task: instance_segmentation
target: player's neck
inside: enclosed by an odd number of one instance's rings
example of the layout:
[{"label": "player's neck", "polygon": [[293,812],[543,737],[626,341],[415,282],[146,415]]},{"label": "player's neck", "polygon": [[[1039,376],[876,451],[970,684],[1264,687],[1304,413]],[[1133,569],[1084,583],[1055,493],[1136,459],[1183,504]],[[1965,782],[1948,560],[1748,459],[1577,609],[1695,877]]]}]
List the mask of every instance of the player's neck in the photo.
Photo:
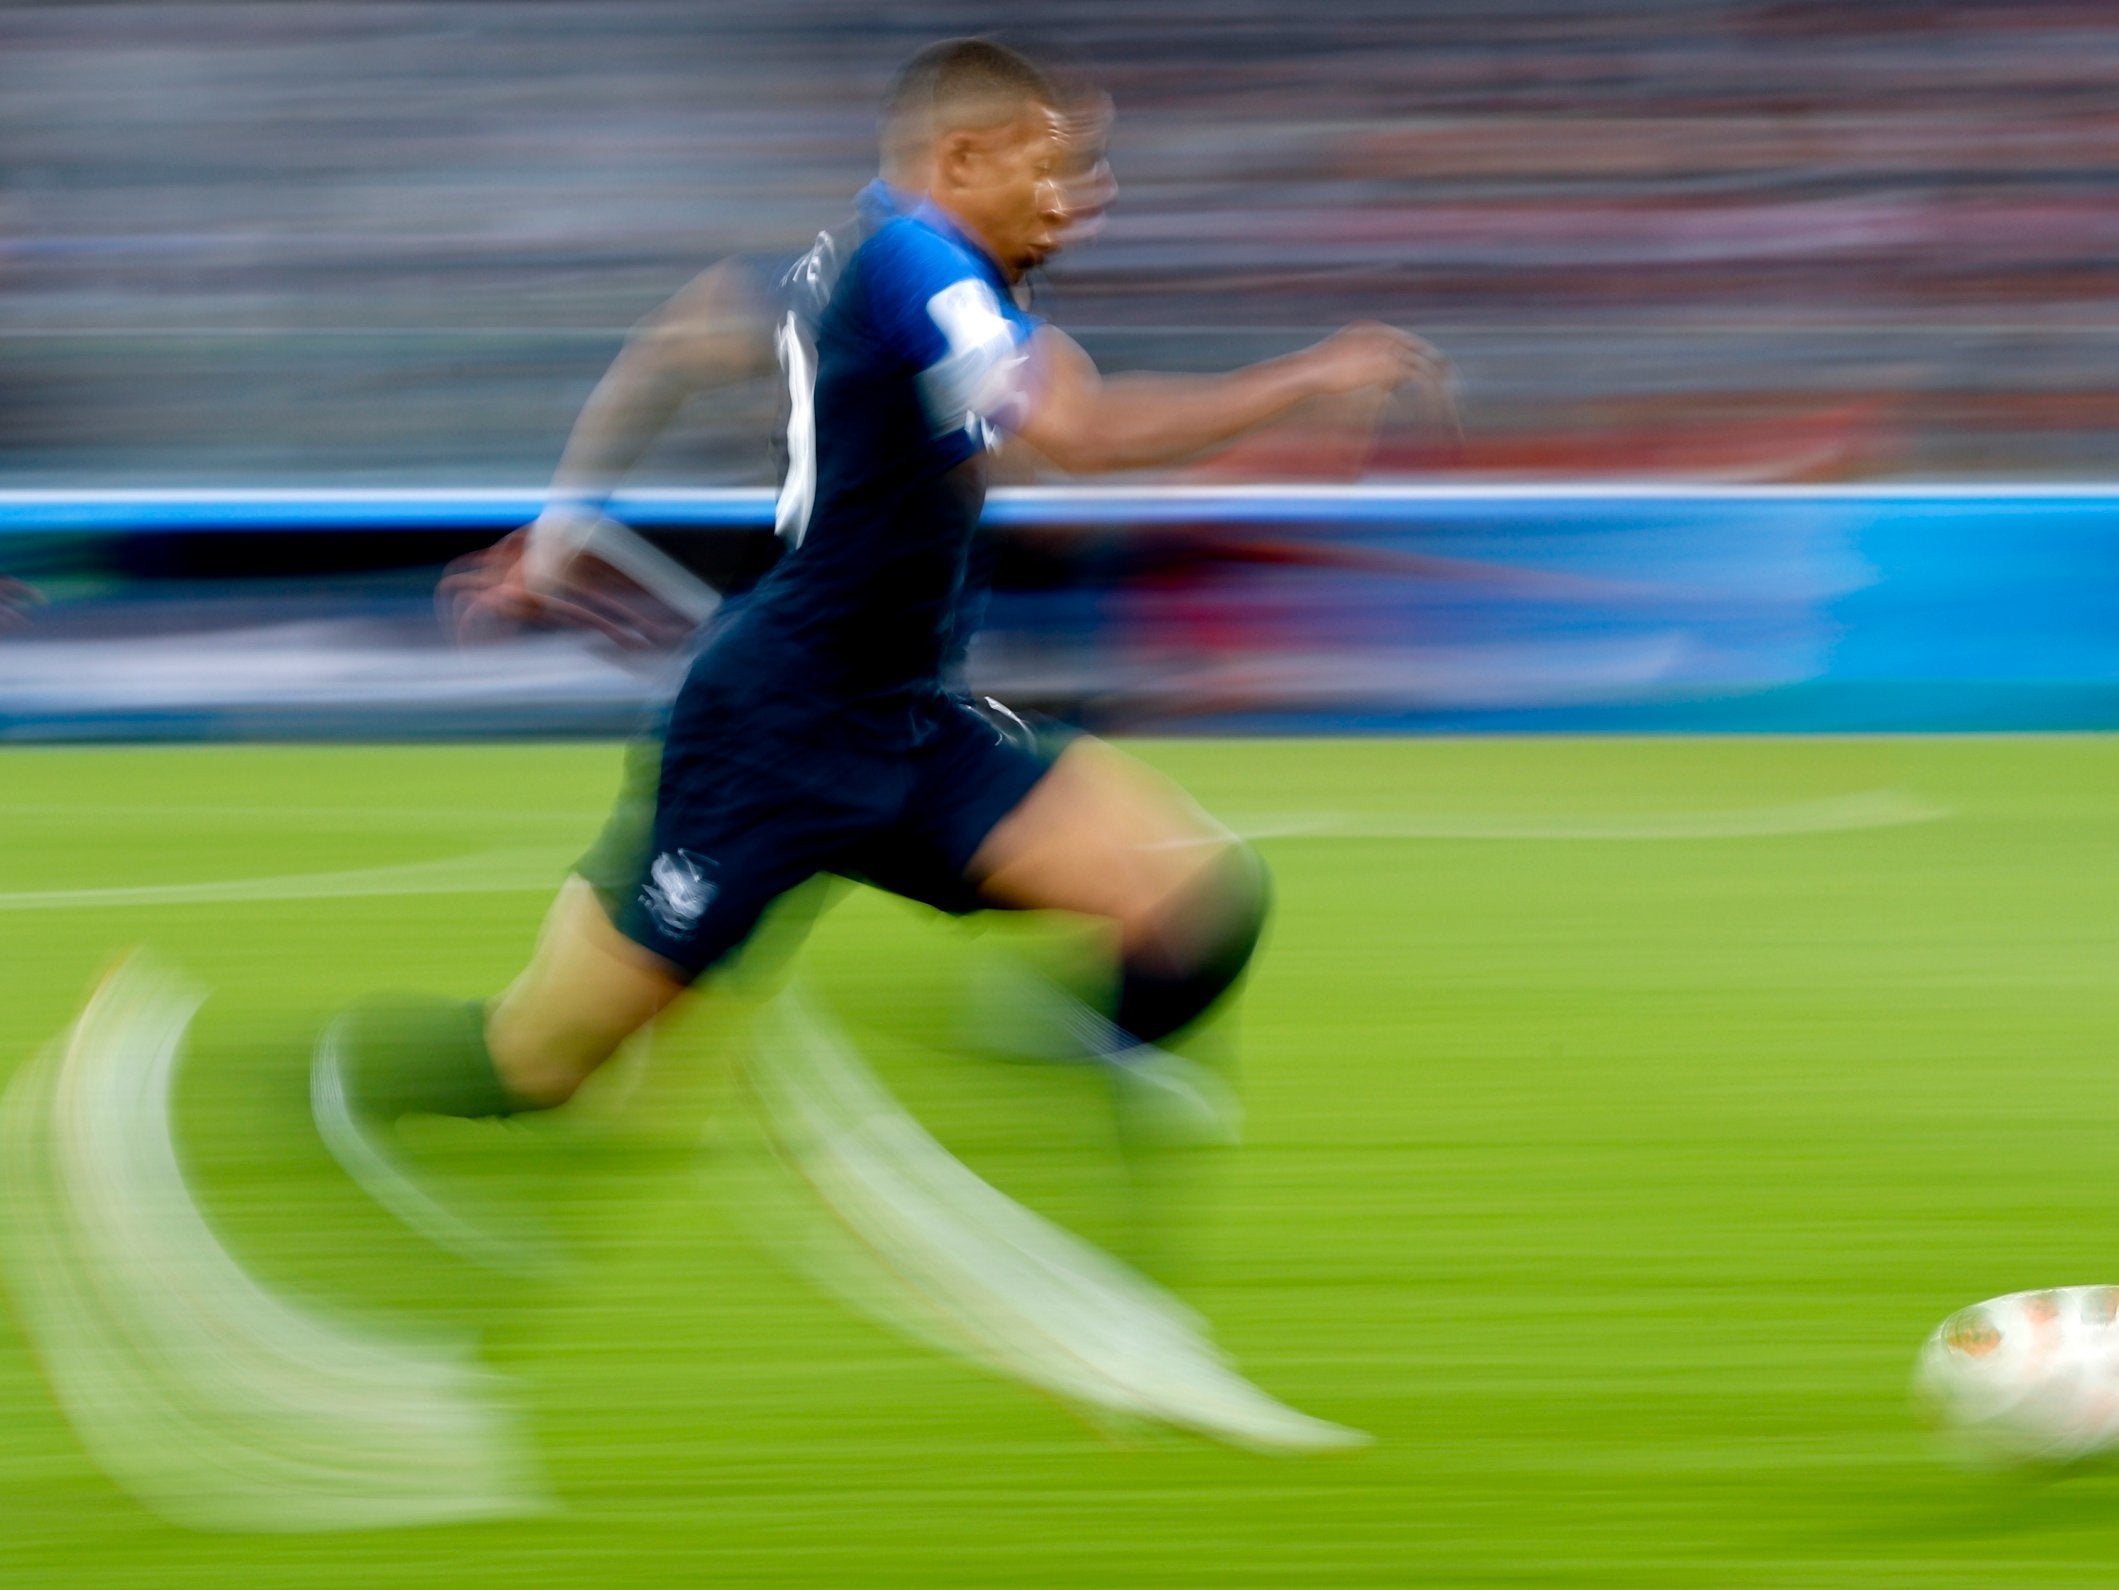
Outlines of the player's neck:
[{"label": "player's neck", "polygon": [[930,193],[927,200],[933,208],[965,241],[978,250],[994,267],[1005,282],[1012,286],[1019,280],[1023,273],[1007,263],[992,245],[974,220],[954,209],[944,200]]}]

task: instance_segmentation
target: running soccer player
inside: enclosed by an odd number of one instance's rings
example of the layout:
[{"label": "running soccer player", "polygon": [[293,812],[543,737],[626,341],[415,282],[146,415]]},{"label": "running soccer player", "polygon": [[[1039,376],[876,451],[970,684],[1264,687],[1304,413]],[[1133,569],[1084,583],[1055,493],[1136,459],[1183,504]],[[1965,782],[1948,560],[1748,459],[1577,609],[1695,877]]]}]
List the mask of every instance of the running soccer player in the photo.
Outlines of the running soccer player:
[{"label": "running soccer player", "polygon": [[[782,475],[775,515],[776,548],[785,552],[805,531],[815,482],[813,402],[819,324],[846,260],[882,225],[921,202],[931,175],[938,79],[958,69],[958,40],[919,50],[895,76],[880,118],[880,174],[857,194],[852,220],[819,234],[810,250],[775,268],[738,256],[709,267],[637,327],[576,420],[537,521],[451,569],[439,593],[455,630],[467,640],[520,624],[554,624],[594,630],[634,650],[679,648],[719,599],[695,577],[603,511],[622,480],[687,400],[777,370],[783,384],[774,440]],[[550,969],[564,1000],[570,959],[579,952],[593,960],[648,854],[662,755],[660,724],[629,747],[620,791],[602,832],[573,869],[547,917],[531,987]],[[1092,236],[1115,192],[1105,153],[1110,120],[1109,97],[1083,82],[1068,91],[1060,173],[1066,185],[1069,239]],[[966,581],[957,633],[959,656],[984,596],[979,581]],[[1021,720],[994,701],[964,697],[1005,731],[1028,736]]]},{"label": "running soccer player", "polygon": [[927,96],[933,153],[926,200],[876,228],[847,259],[816,333],[813,469],[791,474],[789,498],[801,506],[792,549],[752,592],[721,608],[672,708],[647,849],[608,912],[579,912],[541,941],[530,970],[493,1004],[356,1006],[318,1054],[319,1126],[343,1139],[348,1122],[365,1141],[404,1112],[497,1116],[560,1105],[625,1041],[744,943],[773,901],[819,873],[849,874],[943,909],[1060,909],[1108,921],[1117,944],[1117,993],[1093,1041],[1116,1066],[1144,1061],[1213,1006],[1246,965],[1265,917],[1265,884],[1257,858],[1167,783],[1087,737],[1054,751],[1001,733],[946,688],[943,670],[961,641],[967,565],[993,444],[1009,433],[1075,474],[1153,466],[1218,446],[1314,397],[1386,392],[1442,372],[1425,344],[1390,327],[1356,325],[1305,351],[1223,376],[1101,378],[1081,348],[1019,306],[1016,285],[1059,246],[1068,226],[1062,97],[1030,61],[988,41],[961,40],[940,50]]}]

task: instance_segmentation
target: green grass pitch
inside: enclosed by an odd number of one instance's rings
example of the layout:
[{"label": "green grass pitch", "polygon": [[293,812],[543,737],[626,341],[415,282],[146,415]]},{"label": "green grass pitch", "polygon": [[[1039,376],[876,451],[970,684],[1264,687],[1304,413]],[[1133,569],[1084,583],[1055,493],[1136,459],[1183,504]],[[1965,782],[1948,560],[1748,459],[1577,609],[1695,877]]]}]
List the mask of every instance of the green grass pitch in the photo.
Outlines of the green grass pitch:
[{"label": "green grass pitch", "polygon": [[[1954,1306],[2025,1286],[2119,1280],[2119,742],[2073,739],[1178,742],[1139,748],[1261,843],[1278,879],[1276,924],[1241,1015],[1250,1143],[1186,1173],[1159,1262],[1256,1380],[1303,1408],[1374,1432],[1373,1450],[1332,1460],[1274,1461],[1176,1439],[1115,1448],[1043,1400],[849,1316],[760,1250],[695,1134],[713,1091],[648,1093],[629,1129],[563,1171],[535,1132],[440,1145],[547,1207],[588,1257],[564,1286],[494,1289],[429,1256],[350,1195],[297,1133],[297,1033],[340,1000],[379,986],[487,993],[516,970],[564,862],[590,835],[617,772],[611,747],[8,750],[0,764],[0,1072],[62,1030],[102,964],[143,941],[211,988],[179,1102],[197,1184],[228,1239],[280,1284],[377,1310],[406,1308],[478,1324],[491,1362],[518,1378],[562,1512],[538,1521],[361,1535],[211,1536],[166,1526],[103,1479],[63,1421],[15,1322],[0,1314],[0,1577],[9,1586],[1295,1583],[1933,1586],[2108,1579],[2119,1559],[2119,1472],[1981,1479],[1939,1466],[1907,1413],[1906,1376],[1920,1337]],[[971,1061],[941,1044],[955,987],[992,936],[854,894],[814,934],[804,964],[903,1099],[992,1181],[1106,1239],[1129,1240],[1093,1078]],[[711,1073],[709,1029],[673,1044]]]}]

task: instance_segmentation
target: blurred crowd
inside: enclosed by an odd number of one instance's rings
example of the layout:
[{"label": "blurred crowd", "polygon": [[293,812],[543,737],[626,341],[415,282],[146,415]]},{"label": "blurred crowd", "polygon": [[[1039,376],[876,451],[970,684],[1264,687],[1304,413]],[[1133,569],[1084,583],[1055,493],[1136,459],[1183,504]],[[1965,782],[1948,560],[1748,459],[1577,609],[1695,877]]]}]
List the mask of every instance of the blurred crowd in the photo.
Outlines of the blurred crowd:
[{"label": "blurred crowd", "polygon": [[[1054,270],[1049,306],[1110,367],[1217,367],[1278,350],[1359,313],[1405,321],[1444,345],[1461,369],[1467,433],[1461,448],[1406,426],[1376,462],[1382,470],[1491,478],[1637,476],[1743,480],[2098,476],[2119,398],[2119,10],[2082,0],[2008,4],[1353,0],[1325,9],[1256,0],[1078,0],[1045,8],[940,0],[883,8],[837,0],[574,0],[253,4],[0,4],[0,482],[474,482],[538,480],[626,326],[716,256],[799,249],[873,170],[873,105],[894,64],[928,38],[1004,26],[1080,51],[1116,96],[1119,203],[1098,244]],[[764,478],[766,394],[710,405],[650,463],[649,479],[733,483]],[[1300,475],[1300,455],[1249,457],[1245,471]]]}]

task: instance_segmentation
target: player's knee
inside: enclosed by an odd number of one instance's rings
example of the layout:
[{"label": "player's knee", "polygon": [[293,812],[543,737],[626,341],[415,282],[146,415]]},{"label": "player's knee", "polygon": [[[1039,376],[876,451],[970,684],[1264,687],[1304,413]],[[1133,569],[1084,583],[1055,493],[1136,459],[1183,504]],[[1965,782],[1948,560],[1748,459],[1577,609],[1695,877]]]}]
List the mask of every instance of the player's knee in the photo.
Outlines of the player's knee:
[{"label": "player's knee", "polygon": [[1129,1035],[1143,1042],[1162,1043],[1212,1011],[1243,975],[1262,935],[1270,903],[1269,875],[1254,850],[1233,839],[1218,848],[1208,863],[1159,911],[1149,931],[1130,937],[1122,963],[1116,1023]]}]

